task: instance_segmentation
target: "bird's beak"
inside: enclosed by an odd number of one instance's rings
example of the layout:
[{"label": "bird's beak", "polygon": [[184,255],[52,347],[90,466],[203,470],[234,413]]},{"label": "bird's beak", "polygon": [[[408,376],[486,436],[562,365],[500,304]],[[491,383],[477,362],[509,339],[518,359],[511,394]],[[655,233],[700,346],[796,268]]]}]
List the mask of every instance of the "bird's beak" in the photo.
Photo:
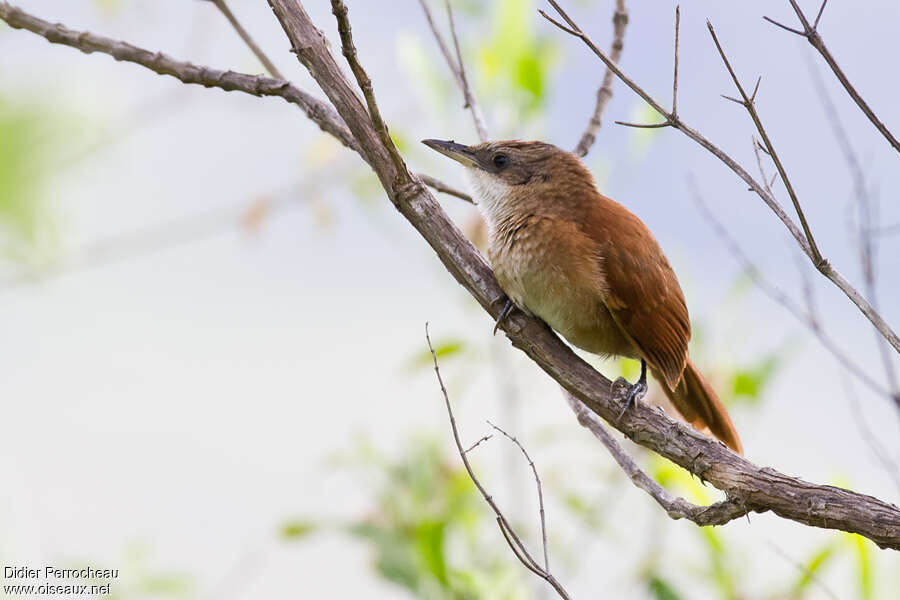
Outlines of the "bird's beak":
[{"label": "bird's beak", "polygon": [[474,153],[470,147],[452,141],[446,141],[434,139],[426,139],[421,142],[436,151],[443,154],[467,167],[477,167],[477,162]]}]

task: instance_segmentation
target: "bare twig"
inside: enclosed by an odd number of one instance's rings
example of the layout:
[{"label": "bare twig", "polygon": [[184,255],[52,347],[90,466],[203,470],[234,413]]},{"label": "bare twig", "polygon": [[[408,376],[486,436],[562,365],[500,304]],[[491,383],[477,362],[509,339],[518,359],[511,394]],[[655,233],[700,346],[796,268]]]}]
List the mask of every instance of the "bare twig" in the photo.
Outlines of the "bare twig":
[{"label": "bare twig", "polygon": [[677,117],[677,103],[678,81],[679,51],[680,10],[680,5],[677,5],[675,15],[675,38],[674,61],[673,86],[672,115]]},{"label": "bare twig", "polygon": [[[178,60],[160,52],[154,52],[134,46],[128,43],[83,31],[71,30],[60,24],[53,24],[24,12],[4,1],[0,1],[0,18],[13,28],[28,30],[54,43],[70,46],[86,53],[98,52],[112,56],[116,60],[137,64],[159,74],[172,76],[187,84],[197,84],[226,91],[239,91],[250,95],[279,97],[300,107],[311,121],[317,124],[322,131],[331,135],[345,146],[359,153],[360,148],[351,132],[330,106],[287,81],[229,71],[223,71]],[[430,176],[420,175],[420,179],[427,185],[447,194],[472,202],[471,196]]]},{"label": "bare twig", "polygon": [[748,514],[751,509],[744,501],[737,497],[730,497],[726,500],[707,506],[695,505],[671,494],[658,483],[641,470],[609,432],[595,413],[581,401],[563,389],[566,399],[581,425],[591,431],[604,445],[635,486],[647,493],[665,510],[669,517],[676,520],[684,518],[702,526],[721,525]]},{"label": "bare twig", "polygon": [[225,0],[208,0],[215,5],[232,26],[251,51],[262,64],[270,75],[276,79],[287,80],[279,71],[268,57],[256,43],[252,37],[241,24],[230,9]]},{"label": "bare twig", "polygon": [[667,122],[646,124],[621,121],[615,121],[616,124],[628,127],[650,129],[663,128],[671,126],[671,123]]},{"label": "bare twig", "polygon": [[524,447],[516,437],[512,436],[504,430],[488,420],[489,425],[515,444],[523,454],[531,469],[536,483],[539,505],[539,512],[542,536],[542,541],[544,560],[544,570],[549,572],[548,542],[545,513],[541,481],[534,463]]},{"label": "bare twig", "polygon": [[[486,502],[495,513],[499,528],[510,547],[516,556],[523,565],[551,585],[560,597],[566,599],[571,598],[564,588],[549,571],[549,567],[541,568],[532,557],[513,529],[496,503],[475,474],[469,462],[461,443],[456,422],[447,391],[441,376],[436,353],[431,342],[428,329],[428,322],[425,326],[426,340],[433,359],[434,368],[447,409],[454,441],[468,475]],[[541,499],[541,517],[544,546],[545,566],[547,561],[546,532],[544,526],[543,503]],[[492,425],[496,429],[508,437],[504,431]],[[534,468],[533,463],[525,453],[530,465]],[[540,491],[540,481],[538,477],[538,488]],[[524,449],[519,445],[524,454]],[[537,474],[535,469],[535,478]]]},{"label": "bare twig", "polygon": [[[612,88],[614,80],[614,72],[607,67],[601,85],[596,94],[596,102],[593,113],[587,126],[573,152],[582,157],[586,156],[595,141],[597,133],[602,125],[602,115],[612,97]],[[628,21],[628,14],[624,0],[616,0],[616,8],[612,18],[613,26],[613,40],[610,47],[610,58],[615,63],[619,62],[624,46],[624,37]]]},{"label": "bare twig", "polygon": [[[774,285],[767,280],[759,269],[749,258],[704,200],[693,177],[688,176],[688,186],[701,214],[705,218],[750,279],[761,291],[784,308],[813,333],[826,350],[830,352],[840,364],[873,391],[888,398],[892,397],[891,392],[871,377],[866,370],[858,365],[842,350],[841,345],[826,334],[812,309],[806,311]],[[808,302],[811,302],[811,296],[807,296]]]},{"label": "bare twig", "polygon": [[[772,159],[787,190],[799,219],[811,252],[811,258],[818,269],[827,268],[827,263],[819,251],[797,196],[784,168],[764,127],[759,116],[754,102],[744,89],[722,48],[711,22],[707,21],[708,28],[717,49],[731,77],[743,100],[740,104],[744,106],[754,123],[762,139],[766,152]],[[755,98],[760,78],[751,97]]]},{"label": "bare twig", "polygon": [[[873,306],[878,309],[878,299],[875,264],[876,245],[877,241],[873,233],[873,202],[862,165],[841,122],[837,111],[815,66],[810,63],[809,70],[830,126],[850,172],[853,183],[854,194],[859,214],[857,232],[860,254],[860,260],[867,297]],[[876,342],[896,409],[900,410],[900,385],[894,365],[894,358],[885,339],[876,334]]]},{"label": "bare twig", "polygon": [[792,33],[805,37],[808,41],[822,56],[844,88],[865,115],[892,146],[895,150],[900,151],[900,142],[875,114],[851,83],[830,52],[821,36],[817,30],[818,25],[828,0],[823,1],[813,24],[811,25],[795,0],[789,1],[802,26],[802,30],[795,29],[779,23],[768,17],[762,17],[767,21]]},{"label": "bare twig", "polygon": [[489,434],[482,437],[465,450],[464,453],[467,454],[476,448],[484,442],[489,440],[492,438],[492,434]]},{"label": "bare twig", "polygon": [[449,0],[445,0],[446,8],[450,25],[451,34],[456,52],[457,62],[462,90],[465,100],[464,108],[468,108],[471,112],[479,139],[480,141],[484,142],[488,140],[487,128],[480,107],[476,101],[473,94],[466,74],[465,65],[463,60],[452,10]]},{"label": "bare twig", "polygon": [[74,252],[74,258],[57,262],[35,269],[14,273],[8,277],[0,277],[0,294],[24,285],[33,284],[80,269],[96,267],[203,240],[246,225],[249,216],[260,210],[261,216],[270,217],[300,205],[306,199],[313,197],[316,188],[323,179],[310,182],[307,178],[287,188],[219,208],[179,218],[136,231],[121,234],[87,244]]},{"label": "bare twig", "polygon": [[439,180],[429,175],[422,173],[416,173],[417,177],[426,185],[437,191],[457,198],[465,201],[471,204],[475,204],[474,200],[470,195]]},{"label": "bare twig", "polygon": [[684,122],[681,117],[667,112],[662,105],[619,68],[578,26],[559,5],[555,0],[547,0],[567,24],[562,23],[540,10],[540,14],[550,22],[562,30],[578,38],[623,82],[664,118],[669,124],[703,147],[726,165],[746,183],[769,207],[784,224],[804,252],[816,265],[819,272],[833,283],[853,302],[872,324],[899,353],[900,351],[900,338],[874,307],[828,262],[817,260],[803,232],[783,210],[772,195],[759,183],[738,163],[704,136]]},{"label": "bare twig", "polygon": [[429,26],[452,74],[464,97],[464,107],[470,111],[479,140],[483,142],[488,140],[487,128],[485,124],[484,117],[479,105],[475,99],[468,82],[455,25],[452,9],[449,0],[445,0],[446,8],[456,55],[455,59],[451,54],[447,44],[437,27],[430,9],[426,0],[419,0]]},{"label": "bare twig", "polygon": [[892,457],[890,452],[881,443],[869,426],[851,382],[842,379],[845,394],[850,401],[850,405],[860,436],[869,448],[876,460],[890,477],[900,491],[900,467]]},{"label": "bare twig", "polygon": [[374,92],[371,80],[358,59],[348,15],[348,10],[342,0],[331,0],[332,12],[335,16],[338,23],[338,29],[342,44],[342,52],[348,63],[365,98],[370,118],[381,141],[395,165],[397,171],[401,176],[406,173],[405,162],[392,142],[386,125],[382,118],[374,96]]},{"label": "bare twig", "polygon": [[438,29],[431,11],[426,0],[419,0],[420,5],[426,18],[426,20],[443,56],[455,79],[458,85],[462,86],[459,68],[445,41],[443,36]]}]

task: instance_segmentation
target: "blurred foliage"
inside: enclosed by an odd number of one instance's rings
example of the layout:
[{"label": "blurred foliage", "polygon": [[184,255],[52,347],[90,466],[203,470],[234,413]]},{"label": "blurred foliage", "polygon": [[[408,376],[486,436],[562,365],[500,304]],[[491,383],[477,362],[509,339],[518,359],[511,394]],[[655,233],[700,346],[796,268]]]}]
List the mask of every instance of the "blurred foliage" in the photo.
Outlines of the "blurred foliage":
[{"label": "blurred foliage", "polygon": [[507,102],[516,101],[521,116],[529,117],[544,106],[547,95],[547,84],[549,73],[555,57],[549,38],[537,36],[535,32],[537,15],[535,4],[532,0],[500,0],[494,3],[493,23],[494,33],[479,49],[479,71],[490,93],[503,98]]},{"label": "blurred foliage", "polygon": [[[470,35],[462,35],[460,40],[469,82],[483,109],[491,106],[490,125],[493,134],[513,126],[519,136],[525,123],[539,119],[549,95],[548,82],[558,54],[553,36],[536,33],[538,15],[534,0],[499,0],[493,3],[459,1],[452,3],[459,17],[478,16],[478,21],[489,20],[489,30],[474,36],[466,23],[457,22],[457,31],[470,31]],[[422,29],[423,33],[398,35],[397,44],[398,60],[426,105],[446,108],[450,103],[462,107],[462,95],[427,29]],[[431,2],[431,10],[452,52],[452,39],[441,2]],[[483,12],[490,12],[486,20]]]},{"label": "blurred foliage", "polygon": [[[185,600],[196,596],[196,591],[189,576],[179,571],[154,567],[150,564],[150,553],[144,545],[136,544],[128,548],[121,560],[115,567],[119,569],[119,577],[115,579],[87,579],[81,583],[100,585],[111,584],[109,594],[101,597],[110,600],[131,600],[151,598],[161,600]],[[67,568],[97,567],[97,561],[85,561],[67,565]]]},{"label": "blurred foliage", "polygon": [[52,253],[57,241],[51,217],[43,196],[44,186],[48,173],[49,156],[52,150],[55,119],[48,110],[34,104],[18,104],[0,95],[0,252],[4,258],[21,262],[34,262]]},{"label": "blurred foliage", "polygon": [[[369,515],[342,525],[341,530],[366,543],[372,550],[374,568],[381,577],[406,589],[419,598],[439,600],[491,598],[510,600],[524,597],[521,574],[500,538],[477,490],[458,461],[446,458],[437,440],[421,437],[409,442],[397,460],[386,457],[370,446],[362,447],[356,457],[354,467],[364,480],[370,481],[369,491],[373,504]],[[294,523],[286,523],[281,531],[295,528]],[[311,530],[304,521],[303,533]]]},{"label": "blurred foliage", "polygon": [[[466,342],[460,338],[451,337],[453,338],[440,338],[434,341],[432,345],[438,360],[442,361],[447,358],[458,357],[466,352],[467,348]],[[433,358],[430,350],[426,349],[416,353],[408,360],[409,368],[414,369],[431,368],[433,365]]]},{"label": "blurred foliage", "polygon": [[751,365],[735,368],[731,374],[731,392],[732,400],[743,400],[751,404],[755,404],[761,401],[765,386],[770,382],[783,363],[783,357],[777,352],[773,352],[764,356]]},{"label": "blurred foliage", "polygon": [[311,521],[299,520],[293,520],[283,523],[280,529],[280,535],[282,539],[290,541],[295,541],[305,537],[310,534],[316,531],[317,525]]}]

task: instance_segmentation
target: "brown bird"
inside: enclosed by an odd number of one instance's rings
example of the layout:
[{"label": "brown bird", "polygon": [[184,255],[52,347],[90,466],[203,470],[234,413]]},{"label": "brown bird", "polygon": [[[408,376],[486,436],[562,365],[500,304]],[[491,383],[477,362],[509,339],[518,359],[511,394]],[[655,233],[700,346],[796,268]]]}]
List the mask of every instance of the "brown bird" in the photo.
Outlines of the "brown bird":
[{"label": "brown bird", "polygon": [[641,360],[641,377],[629,387],[624,410],[647,392],[647,366],[679,413],[696,428],[708,431],[738,453],[743,452],[739,437],[721,401],[688,357],[690,326],[687,308],[678,280],[655,238],[641,220],[622,205],[600,194],[589,171],[575,155],[543,142],[501,141],[468,146],[453,142],[429,139],[422,143],[464,165],[489,229],[488,256],[500,285],[509,297],[498,324],[504,319],[513,306],[538,317],[578,348],[603,356],[622,356]]}]

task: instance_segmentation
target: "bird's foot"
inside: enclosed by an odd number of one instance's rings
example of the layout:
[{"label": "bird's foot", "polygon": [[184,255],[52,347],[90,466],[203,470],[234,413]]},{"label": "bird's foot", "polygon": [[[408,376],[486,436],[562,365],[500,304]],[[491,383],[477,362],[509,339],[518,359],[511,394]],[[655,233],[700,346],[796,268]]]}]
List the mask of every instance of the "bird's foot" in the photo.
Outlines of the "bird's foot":
[{"label": "bird's foot", "polygon": [[511,300],[507,297],[503,308],[495,323],[493,330],[493,335],[496,335],[497,331],[500,326],[505,320],[511,312],[514,307],[515,306]]},{"label": "bird's foot", "polygon": [[648,390],[647,379],[647,368],[645,360],[641,360],[641,374],[637,382],[633,384],[629,384],[624,378],[620,377],[613,384],[617,386],[625,386],[626,390],[624,400],[624,404],[617,418],[618,423],[630,407],[645,396]]}]

